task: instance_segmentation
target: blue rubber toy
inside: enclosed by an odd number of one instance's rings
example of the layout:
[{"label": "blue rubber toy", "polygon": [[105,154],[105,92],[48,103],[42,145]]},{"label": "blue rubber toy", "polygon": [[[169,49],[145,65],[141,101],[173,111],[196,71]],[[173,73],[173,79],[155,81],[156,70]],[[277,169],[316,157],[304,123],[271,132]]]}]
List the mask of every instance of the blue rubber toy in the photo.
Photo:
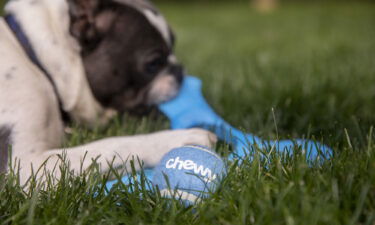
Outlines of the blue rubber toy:
[{"label": "blue rubber toy", "polygon": [[[129,185],[134,184],[136,183],[141,184],[141,176],[139,173],[135,176],[137,177],[130,176],[132,175],[127,175],[122,177],[121,180],[122,183],[128,186]],[[152,169],[144,169],[143,172],[144,172],[144,176],[147,181],[151,182],[154,176],[154,170]],[[109,190],[110,190],[120,181],[116,180],[111,180],[113,181],[108,181],[106,184],[106,189]],[[151,187],[147,185],[145,186],[146,190],[151,190]]]},{"label": "blue rubber toy", "polygon": [[274,141],[264,140],[252,134],[243,132],[235,128],[225,121],[217,114],[214,111],[205,100],[201,91],[202,82],[198,78],[190,76],[186,76],[183,82],[179,95],[170,101],[160,105],[159,108],[170,120],[172,129],[183,129],[197,127],[209,129],[215,133],[218,137],[220,139],[231,145],[234,149],[233,153],[228,157],[231,160],[236,158],[241,159],[249,153],[251,148],[255,145],[261,149],[273,149],[279,152],[285,152],[292,155],[296,146],[306,150],[307,159],[314,160],[319,156],[324,156],[323,159],[327,159],[331,157],[332,151],[330,148],[318,142],[307,140],[298,139],[294,140],[286,140]]},{"label": "blue rubber toy", "polygon": [[[306,150],[307,160],[316,160],[318,157],[322,160],[329,159],[332,155],[332,150],[327,146],[315,141],[299,139],[291,140],[264,140],[250,133],[245,133],[233,127],[219,116],[208,104],[204,98],[201,91],[202,83],[198,78],[191,76],[185,76],[180,92],[175,98],[168,102],[161,104],[158,108],[171,120],[171,129],[184,129],[197,127],[211,130],[223,141],[233,146],[233,152],[229,155],[229,160],[242,159],[249,154],[251,149],[255,146],[261,149],[268,150],[273,150],[281,153],[292,154],[296,147]],[[155,172],[151,169],[146,169],[144,172],[147,179],[151,181]],[[135,180],[126,176],[121,179],[123,183],[127,184]],[[107,182],[107,188],[110,189],[117,181]]]}]

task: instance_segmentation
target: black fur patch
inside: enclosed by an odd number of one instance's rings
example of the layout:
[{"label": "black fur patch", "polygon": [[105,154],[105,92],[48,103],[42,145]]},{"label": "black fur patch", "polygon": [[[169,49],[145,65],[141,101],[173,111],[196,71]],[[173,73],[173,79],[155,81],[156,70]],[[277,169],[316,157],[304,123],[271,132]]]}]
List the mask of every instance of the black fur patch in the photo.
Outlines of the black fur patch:
[{"label": "black fur patch", "polygon": [[13,77],[12,73],[6,73],[5,76],[6,80],[11,80]]},{"label": "black fur patch", "polygon": [[0,173],[6,172],[8,164],[8,153],[11,143],[11,137],[12,129],[7,126],[4,126],[0,127]]},{"label": "black fur patch", "polygon": [[5,73],[5,76],[6,80],[10,80],[13,79],[13,75],[14,71],[16,71],[17,68],[13,66],[8,70],[9,71]]}]

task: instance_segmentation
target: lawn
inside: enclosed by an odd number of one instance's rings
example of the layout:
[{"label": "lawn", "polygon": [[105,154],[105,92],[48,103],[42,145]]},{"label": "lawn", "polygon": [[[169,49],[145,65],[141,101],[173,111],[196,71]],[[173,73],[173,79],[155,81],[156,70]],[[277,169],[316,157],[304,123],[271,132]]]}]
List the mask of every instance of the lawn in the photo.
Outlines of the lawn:
[{"label": "lawn", "polygon": [[[99,184],[106,180],[93,171],[90,176],[74,177],[67,175],[57,186],[46,192],[33,190],[23,193],[14,183],[14,176],[0,177],[0,224],[285,224],[289,225],[338,224],[375,224],[375,136],[372,130],[375,123],[375,3],[340,3],[285,4],[272,13],[262,14],[255,11],[245,4],[162,4],[160,7],[174,28],[178,38],[176,52],[188,72],[202,78],[204,95],[218,113],[237,127],[254,133],[266,139],[307,137],[323,141],[334,148],[335,154],[332,160],[311,167],[299,156],[282,158],[273,154],[269,163],[255,154],[254,162],[246,161],[237,168],[230,164],[228,175],[216,193],[204,202],[193,207],[185,207],[177,201],[163,200],[157,193],[135,188],[134,194],[124,190],[115,190],[109,195],[104,195]],[[127,116],[113,120],[107,128],[90,130],[80,129],[73,125],[74,131],[64,145],[71,146],[108,136],[144,133],[167,128],[168,124],[165,118],[137,118]],[[225,154],[228,147],[220,143],[216,150]]]}]

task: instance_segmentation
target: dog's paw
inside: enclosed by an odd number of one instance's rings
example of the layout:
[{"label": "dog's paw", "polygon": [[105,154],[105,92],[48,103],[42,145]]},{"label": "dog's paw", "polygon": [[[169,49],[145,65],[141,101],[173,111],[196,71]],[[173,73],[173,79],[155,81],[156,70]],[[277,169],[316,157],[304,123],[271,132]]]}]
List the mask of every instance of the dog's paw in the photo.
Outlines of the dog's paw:
[{"label": "dog's paw", "polygon": [[216,135],[211,132],[202,129],[194,128],[195,129],[173,130],[163,131],[144,136],[146,139],[142,140],[142,143],[148,145],[143,148],[146,149],[142,159],[150,168],[156,166],[164,155],[173,149],[181,147],[188,145],[197,145],[204,146],[209,148],[213,148],[217,141]]},{"label": "dog's paw", "polygon": [[161,133],[158,134],[157,141],[159,144],[166,145],[168,146],[169,150],[173,148],[181,147],[187,145],[198,145],[205,146],[210,148],[214,147],[217,141],[217,139],[216,135],[209,131],[197,128],[192,128],[194,129],[175,130],[169,131],[165,131]]},{"label": "dog's paw", "polygon": [[184,132],[182,139],[183,145],[198,145],[205,146],[210,148],[214,147],[217,141],[217,137],[216,135],[209,131],[197,128],[193,128],[195,129],[189,129]]}]

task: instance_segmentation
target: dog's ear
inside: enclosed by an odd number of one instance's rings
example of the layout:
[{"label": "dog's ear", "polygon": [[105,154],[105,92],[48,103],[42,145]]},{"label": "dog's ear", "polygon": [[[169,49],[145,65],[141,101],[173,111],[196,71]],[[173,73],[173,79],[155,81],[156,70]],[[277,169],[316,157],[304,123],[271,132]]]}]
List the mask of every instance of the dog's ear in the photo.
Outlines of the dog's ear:
[{"label": "dog's ear", "polygon": [[68,0],[70,8],[71,24],[70,30],[73,36],[77,38],[81,43],[87,44],[95,42],[99,39],[101,34],[107,31],[110,27],[115,17],[115,13],[114,13],[109,10],[105,10],[105,1],[97,0]]},{"label": "dog's ear", "polygon": [[89,39],[95,36],[95,13],[99,4],[98,0],[68,0],[70,9],[71,23],[71,32],[74,36],[80,40]]}]

